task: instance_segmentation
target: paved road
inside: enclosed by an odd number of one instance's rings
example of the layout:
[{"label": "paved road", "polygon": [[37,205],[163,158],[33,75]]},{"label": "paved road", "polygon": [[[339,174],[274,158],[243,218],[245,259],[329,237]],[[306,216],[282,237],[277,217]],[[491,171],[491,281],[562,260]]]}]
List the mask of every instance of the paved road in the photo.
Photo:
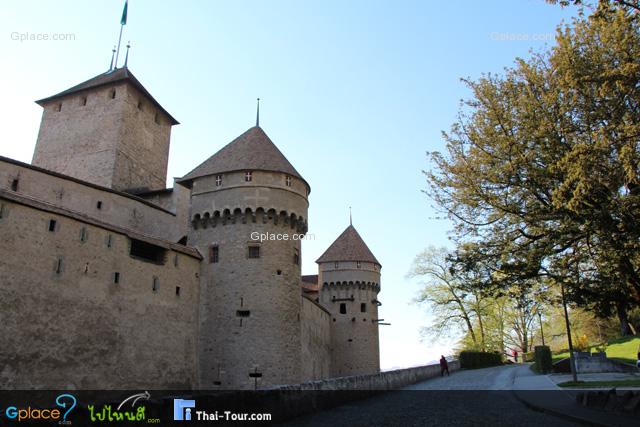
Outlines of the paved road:
[{"label": "paved road", "polygon": [[286,426],[321,427],[347,427],[396,426],[400,427],[421,426],[533,426],[556,427],[576,425],[568,421],[530,410],[513,395],[514,379],[519,369],[528,367],[505,366],[493,368],[456,372],[449,377],[432,379],[412,386],[404,390],[389,392],[364,400],[352,402],[336,408],[290,421]]}]

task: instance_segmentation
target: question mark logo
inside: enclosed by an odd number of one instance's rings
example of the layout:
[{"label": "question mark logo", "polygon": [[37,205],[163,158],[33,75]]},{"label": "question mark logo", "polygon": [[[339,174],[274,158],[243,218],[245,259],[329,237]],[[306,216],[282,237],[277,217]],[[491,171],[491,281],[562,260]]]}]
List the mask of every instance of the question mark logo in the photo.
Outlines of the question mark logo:
[{"label": "question mark logo", "polygon": [[[66,418],[69,413],[74,409],[77,403],[76,399],[73,395],[69,394],[60,394],[56,399],[56,404],[61,407],[66,409],[69,404],[69,408],[63,415],[63,422],[66,422]],[[69,403],[61,402],[61,400],[66,399],[64,398],[69,399],[73,402]]]}]

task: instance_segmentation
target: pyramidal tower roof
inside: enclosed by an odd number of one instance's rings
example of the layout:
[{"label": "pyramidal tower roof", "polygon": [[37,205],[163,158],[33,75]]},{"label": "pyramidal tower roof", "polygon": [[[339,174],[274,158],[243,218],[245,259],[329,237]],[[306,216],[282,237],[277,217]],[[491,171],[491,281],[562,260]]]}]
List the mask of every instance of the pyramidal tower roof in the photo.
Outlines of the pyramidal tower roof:
[{"label": "pyramidal tower roof", "polygon": [[177,181],[186,183],[196,178],[206,176],[230,172],[248,170],[257,170],[286,173],[303,180],[310,190],[309,185],[259,126],[254,126],[239,136],[190,172]]},{"label": "pyramidal tower roof", "polygon": [[121,82],[126,81],[130,83],[144,95],[157,107],[165,114],[169,117],[172,125],[176,125],[180,123],[166,111],[153,97],[144,87],[127,67],[122,67],[98,75],[84,82],[49,97],[41,99],[35,102],[41,106],[46,103],[72,94]]},{"label": "pyramidal tower roof", "polygon": [[355,261],[370,262],[381,265],[372,253],[353,225],[349,225],[343,232],[322,255],[318,259],[316,263],[343,261]]}]

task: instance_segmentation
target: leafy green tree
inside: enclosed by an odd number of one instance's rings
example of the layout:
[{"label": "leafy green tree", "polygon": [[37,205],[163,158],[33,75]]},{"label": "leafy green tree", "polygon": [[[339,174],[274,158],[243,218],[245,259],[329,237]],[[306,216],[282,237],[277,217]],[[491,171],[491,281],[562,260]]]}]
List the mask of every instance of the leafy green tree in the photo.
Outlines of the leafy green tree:
[{"label": "leafy green tree", "polygon": [[525,287],[528,280],[546,276],[564,285],[570,298],[578,301],[587,296],[594,271],[604,272],[610,292],[599,291],[601,297],[624,295],[636,304],[640,302],[640,177],[640,34],[637,16],[621,8],[612,8],[595,17],[576,19],[572,25],[559,29],[555,45],[549,52],[534,55],[528,60],[519,59],[503,76],[487,75],[477,81],[465,81],[473,93],[450,132],[445,133],[446,153],[431,153],[434,169],[428,173],[429,194],[454,222],[454,239],[458,245],[457,261],[471,271],[488,271],[491,279],[474,282],[477,286],[506,289],[515,283]]}]

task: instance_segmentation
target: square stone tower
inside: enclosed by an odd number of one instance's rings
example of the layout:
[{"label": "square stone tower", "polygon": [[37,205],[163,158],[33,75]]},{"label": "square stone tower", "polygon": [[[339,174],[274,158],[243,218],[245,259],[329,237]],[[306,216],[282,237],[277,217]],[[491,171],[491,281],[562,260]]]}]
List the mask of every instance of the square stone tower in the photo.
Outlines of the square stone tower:
[{"label": "square stone tower", "polygon": [[165,189],[171,127],[178,123],[151,95],[134,76],[128,68],[124,67],[107,72],[50,97],[36,101],[44,109],[32,164],[47,169],[120,191],[139,191]]}]

